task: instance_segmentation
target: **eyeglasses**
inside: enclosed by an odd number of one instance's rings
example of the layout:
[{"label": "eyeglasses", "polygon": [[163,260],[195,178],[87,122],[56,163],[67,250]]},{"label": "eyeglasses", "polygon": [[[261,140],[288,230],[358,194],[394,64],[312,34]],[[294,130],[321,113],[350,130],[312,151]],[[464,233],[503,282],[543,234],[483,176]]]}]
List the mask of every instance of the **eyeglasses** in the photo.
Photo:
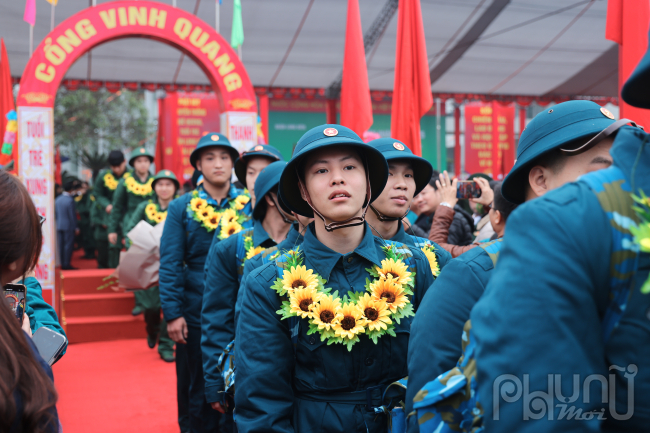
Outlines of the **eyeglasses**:
[{"label": "eyeglasses", "polygon": [[41,228],[43,224],[46,220],[45,216],[39,215],[39,223],[41,226]]}]

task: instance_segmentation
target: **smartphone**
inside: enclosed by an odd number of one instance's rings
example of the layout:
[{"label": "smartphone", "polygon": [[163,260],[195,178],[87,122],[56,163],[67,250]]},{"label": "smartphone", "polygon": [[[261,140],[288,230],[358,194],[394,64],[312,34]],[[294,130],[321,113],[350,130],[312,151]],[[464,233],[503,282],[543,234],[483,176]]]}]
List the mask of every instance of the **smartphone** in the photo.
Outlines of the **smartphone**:
[{"label": "smartphone", "polygon": [[4,296],[12,311],[21,325],[23,321],[23,313],[25,312],[26,304],[26,286],[22,284],[8,284],[3,287]]},{"label": "smartphone", "polygon": [[457,181],[457,193],[456,197],[459,199],[477,198],[481,196],[482,191],[479,185],[474,181]]},{"label": "smartphone", "polygon": [[40,327],[33,335],[32,340],[42,358],[51,366],[60,356],[67,344],[67,340],[65,336],[50,329],[45,327]]}]

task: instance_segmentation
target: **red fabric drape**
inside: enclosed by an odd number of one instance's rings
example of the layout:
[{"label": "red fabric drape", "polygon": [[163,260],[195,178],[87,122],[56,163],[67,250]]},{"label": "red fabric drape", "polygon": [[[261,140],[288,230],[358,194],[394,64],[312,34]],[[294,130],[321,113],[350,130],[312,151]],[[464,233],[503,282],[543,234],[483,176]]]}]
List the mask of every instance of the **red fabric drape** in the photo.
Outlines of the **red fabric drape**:
[{"label": "red fabric drape", "polygon": [[[608,0],[606,38],[619,44],[619,92],[625,82],[629,77],[645,53],[648,47],[648,31],[650,20],[650,6],[648,0]],[[620,98],[620,118],[627,118],[633,120],[647,128],[650,127],[650,110],[638,108],[628,105]]]},{"label": "red fabric drape", "polygon": [[157,138],[155,150],[155,155],[156,167],[157,171],[165,169],[173,169],[173,167],[167,167],[165,163],[164,144],[164,126],[167,120],[165,116],[165,108],[164,99],[160,98],[158,101],[158,106],[159,116]]},{"label": "red fabric drape", "polygon": [[426,49],[426,45],[419,0],[400,0],[398,8],[397,40],[393,97],[391,117],[391,136],[407,144],[416,155],[421,155],[420,118],[431,108],[433,101],[431,90],[430,74]]},{"label": "red fabric drape", "polygon": [[368,80],[362,29],[358,0],[348,0],[346,34],[341,95],[341,124],[351,129],[360,136],[373,124],[372,107]]},{"label": "red fabric drape", "polygon": [[[3,38],[0,40],[0,142],[3,138],[5,133],[7,122],[6,116],[9,111],[14,110],[14,100],[12,90],[12,82],[9,62]],[[12,151],[12,157],[15,161],[16,158],[17,146],[15,142]],[[2,162],[3,165],[9,163],[11,159],[0,157],[0,158],[8,160]]]}]

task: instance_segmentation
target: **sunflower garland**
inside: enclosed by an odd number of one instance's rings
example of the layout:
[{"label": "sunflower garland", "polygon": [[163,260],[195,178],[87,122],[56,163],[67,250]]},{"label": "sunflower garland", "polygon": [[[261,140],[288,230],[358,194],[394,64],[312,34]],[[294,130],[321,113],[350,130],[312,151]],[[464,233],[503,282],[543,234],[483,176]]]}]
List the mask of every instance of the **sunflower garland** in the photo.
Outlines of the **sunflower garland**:
[{"label": "sunflower garland", "polygon": [[[641,190],[641,197],[633,195],[631,196],[638,205],[633,207],[639,218],[639,222],[638,226],[630,226],[630,231],[634,237],[634,243],[638,245],[639,251],[647,253],[650,253],[650,198],[648,197]],[[642,294],[650,294],[650,277],[649,277],[642,286],[640,290]]]},{"label": "sunflower garland", "polygon": [[428,259],[433,276],[436,277],[439,275],[440,271],[439,265],[435,253],[435,248],[432,244],[428,244],[421,248],[421,250],[425,255]]},{"label": "sunflower garland", "polygon": [[366,279],[365,292],[349,292],[342,297],[325,286],[326,281],[319,275],[303,265],[303,256],[299,248],[286,253],[286,267],[281,278],[277,278],[272,287],[283,299],[282,308],[276,312],[283,320],[292,317],[307,319],[309,323],[308,335],[316,333],[320,334],[321,341],[327,341],[327,344],[345,344],[350,352],[355,344],[360,341],[359,334],[366,334],[376,345],[379,338],[387,334],[395,337],[394,326],[400,323],[400,319],[415,315],[410,299],[413,293],[415,273],[409,271],[401,255],[394,250],[392,246],[383,247],[387,259],[381,261],[381,267],[375,266],[366,270],[373,279]]},{"label": "sunflower garland", "polygon": [[124,180],[127,191],[135,195],[142,196],[148,196],[152,194],[153,190],[152,185],[154,178],[150,178],[147,182],[143,184],[138,182],[134,177],[129,177]]},{"label": "sunflower garland", "polygon": [[218,235],[221,240],[228,238],[230,236],[239,232],[243,229],[242,223],[247,219],[246,215],[240,213],[232,207],[227,209],[222,212],[217,212],[215,208],[204,199],[199,196],[198,189],[192,193],[192,198],[188,204],[187,209],[188,215],[193,219],[200,223],[209,232],[215,231],[221,224],[221,229]]},{"label": "sunflower garland", "polygon": [[266,249],[260,246],[255,247],[251,236],[248,236],[244,238],[244,246],[246,253],[244,261],[249,259],[257,255],[265,250]]},{"label": "sunflower garland", "polygon": [[117,188],[118,184],[118,182],[110,171],[108,171],[104,174],[103,178],[104,184],[108,189],[113,191]]},{"label": "sunflower garland", "polygon": [[250,202],[251,198],[247,195],[240,195],[235,198],[231,205],[234,209],[239,210],[240,210],[244,209],[245,205]]},{"label": "sunflower garland", "polygon": [[145,208],[145,214],[148,220],[156,224],[160,223],[166,220],[167,215],[167,211],[161,211],[159,205],[156,203],[149,203]]}]

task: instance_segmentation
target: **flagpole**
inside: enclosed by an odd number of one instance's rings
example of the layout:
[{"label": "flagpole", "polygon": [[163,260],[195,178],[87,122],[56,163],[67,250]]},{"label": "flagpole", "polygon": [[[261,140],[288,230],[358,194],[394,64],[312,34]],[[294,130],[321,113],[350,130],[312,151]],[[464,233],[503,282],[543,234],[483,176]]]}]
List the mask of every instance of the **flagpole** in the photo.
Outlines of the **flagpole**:
[{"label": "flagpole", "polygon": [[215,0],[216,4],[215,15],[215,29],[217,33],[220,33],[220,0]]},{"label": "flagpole", "polygon": [[54,29],[55,15],[55,0],[52,0],[51,5],[51,31],[55,30]]},{"label": "flagpole", "polygon": [[29,55],[31,59],[33,52],[33,36],[34,26],[30,24],[30,46]]},{"label": "flagpole", "polygon": [[239,45],[238,48],[238,54],[240,61],[243,61],[242,54],[242,45]]}]

